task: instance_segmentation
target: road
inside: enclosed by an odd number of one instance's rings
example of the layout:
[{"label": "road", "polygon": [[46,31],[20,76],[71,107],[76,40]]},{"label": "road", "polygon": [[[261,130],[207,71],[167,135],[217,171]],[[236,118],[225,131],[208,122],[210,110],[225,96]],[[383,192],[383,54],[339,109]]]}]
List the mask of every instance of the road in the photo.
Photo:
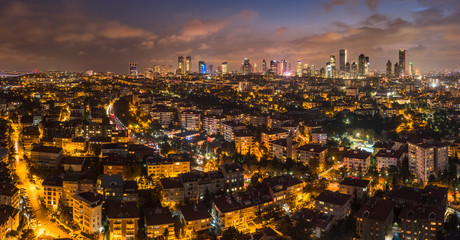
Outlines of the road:
[{"label": "road", "polygon": [[[19,131],[18,126],[12,125],[15,130],[13,134],[14,141],[16,153],[16,173],[22,183],[23,181],[23,186],[26,190],[26,196],[29,197],[30,202],[32,209],[36,216],[37,224],[36,222],[35,236],[47,235],[58,238],[58,237],[67,238],[73,238],[63,231],[55,224],[49,221],[46,209],[42,208],[39,202],[39,196],[43,194],[43,188],[40,183],[37,185],[29,181],[28,177],[29,171],[24,160],[22,159],[23,153],[22,149],[19,143]],[[38,226],[38,223],[41,223],[41,226]],[[36,190],[38,186],[40,190]]]}]

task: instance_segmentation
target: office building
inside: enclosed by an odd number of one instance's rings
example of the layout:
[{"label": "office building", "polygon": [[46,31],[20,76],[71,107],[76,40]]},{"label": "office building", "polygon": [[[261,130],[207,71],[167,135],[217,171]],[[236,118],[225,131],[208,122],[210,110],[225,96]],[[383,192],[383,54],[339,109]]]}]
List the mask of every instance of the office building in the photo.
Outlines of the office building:
[{"label": "office building", "polygon": [[252,73],[251,65],[249,59],[250,58],[245,58],[243,63],[242,66],[242,72],[244,75]]},{"label": "office building", "polygon": [[226,62],[222,62],[222,74],[228,74],[228,63]]},{"label": "office building", "polygon": [[302,77],[302,63],[301,61],[297,61],[296,72],[296,76],[298,77]]},{"label": "office building", "polygon": [[191,56],[187,56],[185,59],[185,73],[187,74],[191,73]]},{"label": "office building", "polygon": [[205,74],[207,73],[206,64],[204,61],[199,61],[198,65],[199,73],[201,74]]},{"label": "office building", "polygon": [[365,75],[365,69],[366,61],[365,56],[364,54],[360,54],[358,60],[358,73],[360,77],[366,76]]},{"label": "office building", "polygon": [[399,52],[399,71],[401,76],[404,76],[406,73],[406,66],[405,62],[406,60],[405,51],[404,49],[400,49]]},{"label": "office building", "polygon": [[386,75],[389,79],[392,75],[392,64],[390,60],[389,59],[386,65]]},{"label": "office building", "polygon": [[138,74],[137,63],[129,63],[129,75],[132,76],[137,76]]},{"label": "office building", "polygon": [[178,67],[176,73],[179,74],[183,74],[184,72],[184,58],[183,56],[179,56],[178,59]]},{"label": "office building", "polygon": [[411,61],[409,64],[408,74],[409,76],[413,76],[414,75],[414,71],[413,64]]},{"label": "office building", "polygon": [[345,72],[346,71],[347,55],[347,50],[345,49],[341,49],[339,52],[339,68],[341,72]]},{"label": "office building", "polygon": [[265,74],[267,73],[267,67],[265,59],[263,59],[262,62],[262,73]]}]

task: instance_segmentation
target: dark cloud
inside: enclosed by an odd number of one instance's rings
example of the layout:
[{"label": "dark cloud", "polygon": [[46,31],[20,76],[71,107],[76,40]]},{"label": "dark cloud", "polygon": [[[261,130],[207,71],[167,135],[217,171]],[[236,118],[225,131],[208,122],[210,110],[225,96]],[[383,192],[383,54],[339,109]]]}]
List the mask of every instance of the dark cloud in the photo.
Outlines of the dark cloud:
[{"label": "dark cloud", "polygon": [[[203,16],[190,14],[184,17],[177,13],[178,20],[164,27],[164,31],[156,31],[148,26],[167,24],[163,22],[149,22],[143,25],[119,18],[88,14],[73,6],[61,4],[52,5],[39,2],[26,4],[19,1],[12,1],[0,10],[0,69],[17,70],[60,70],[83,71],[87,69],[125,73],[129,62],[134,61],[139,63],[140,71],[155,64],[176,66],[177,55],[191,55],[193,60],[192,67],[196,68],[196,61],[204,60],[209,64],[217,65],[223,61],[229,61],[231,71],[238,69],[243,57],[248,57],[254,62],[259,62],[263,59],[286,59],[293,62],[299,59],[306,63],[321,67],[327,62],[329,54],[338,54],[338,49],[348,48],[350,61],[356,61],[360,52],[370,56],[372,68],[383,69],[388,58],[395,62],[398,48],[407,48],[408,61],[413,61],[415,66],[428,69],[458,68],[460,52],[460,15],[457,1],[451,1],[452,7],[448,7],[443,3],[435,1],[423,3],[423,8],[409,12],[402,18],[398,15],[388,15],[381,12],[370,12],[352,21],[345,17],[330,21],[319,30],[314,31],[304,26],[304,22],[299,21],[298,25],[290,25],[277,19],[270,23],[258,23],[263,17],[263,11],[244,10],[238,9],[226,15]],[[385,2],[357,0],[332,0],[321,6],[329,10],[335,7],[349,5],[344,12],[353,4],[365,4],[365,8],[378,10]]]}]

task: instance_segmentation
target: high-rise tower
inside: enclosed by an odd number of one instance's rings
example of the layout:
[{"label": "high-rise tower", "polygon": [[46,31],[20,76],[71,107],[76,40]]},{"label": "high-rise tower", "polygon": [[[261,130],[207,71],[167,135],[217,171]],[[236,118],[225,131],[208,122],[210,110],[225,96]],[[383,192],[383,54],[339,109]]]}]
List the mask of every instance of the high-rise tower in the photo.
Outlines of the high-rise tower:
[{"label": "high-rise tower", "polygon": [[199,73],[204,74],[208,73],[207,72],[206,67],[206,63],[203,61],[199,61],[198,65]]},{"label": "high-rise tower", "polygon": [[189,74],[190,72],[191,74],[191,56],[187,56],[185,59],[185,73]]},{"label": "high-rise tower", "polygon": [[138,63],[129,63],[129,75],[133,76],[137,76],[138,75],[137,64]]},{"label": "high-rise tower", "polygon": [[404,49],[400,49],[399,52],[399,70],[401,77],[403,74],[404,76],[406,72],[405,57],[405,51]]},{"label": "high-rise tower", "polygon": [[178,59],[178,64],[177,73],[179,74],[183,74],[184,72],[184,58],[183,56],[179,56]]},{"label": "high-rise tower", "polygon": [[364,54],[360,54],[358,60],[358,75],[361,76],[365,76],[365,67],[366,61],[365,56]]},{"label": "high-rise tower", "polygon": [[341,72],[345,72],[346,71],[347,55],[347,50],[345,49],[341,49],[339,52],[339,69]]},{"label": "high-rise tower", "polygon": [[222,62],[222,74],[228,74],[228,63],[226,62]]},{"label": "high-rise tower", "polygon": [[392,71],[392,64],[390,60],[389,59],[386,65],[386,75],[389,79],[391,77]]}]

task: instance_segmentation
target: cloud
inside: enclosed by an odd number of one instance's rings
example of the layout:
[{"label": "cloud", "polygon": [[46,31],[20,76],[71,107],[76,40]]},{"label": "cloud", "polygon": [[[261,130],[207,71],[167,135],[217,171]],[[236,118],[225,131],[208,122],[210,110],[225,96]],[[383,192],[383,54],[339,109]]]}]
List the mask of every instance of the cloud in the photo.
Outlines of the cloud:
[{"label": "cloud", "polygon": [[245,9],[240,12],[239,17],[245,20],[254,20],[258,15],[258,13],[254,11],[250,10],[247,10]]},{"label": "cloud", "polygon": [[275,33],[279,35],[281,35],[287,32],[288,30],[289,32],[289,28],[285,26],[284,26],[282,27],[281,27],[275,30]]},{"label": "cloud", "polygon": [[[330,0],[330,1],[323,4],[324,9],[328,11],[332,10],[333,8],[341,6],[350,5],[356,6],[362,3],[362,1],[360,0]],[[366,5],[369,9],[370,10],[374,12],[377,11],[378,3],[379,5],[379,0],[363,0]]]},{"label": "cloud", "polygon": [[379,0],[366,0],[366,4],[370,10],[375,12],[376,10],[377,12],[377,8],[379,1]]},{"label": "cloud", "polygon": [[175,35],[171,36],[170,40],[175,41],[183,41],[188,42],[196,39],[202,37],[208,36],[217,32],[221,30],[228,22],[224,20],[206,20],[194,19],[187,22],[179,35]]}]

